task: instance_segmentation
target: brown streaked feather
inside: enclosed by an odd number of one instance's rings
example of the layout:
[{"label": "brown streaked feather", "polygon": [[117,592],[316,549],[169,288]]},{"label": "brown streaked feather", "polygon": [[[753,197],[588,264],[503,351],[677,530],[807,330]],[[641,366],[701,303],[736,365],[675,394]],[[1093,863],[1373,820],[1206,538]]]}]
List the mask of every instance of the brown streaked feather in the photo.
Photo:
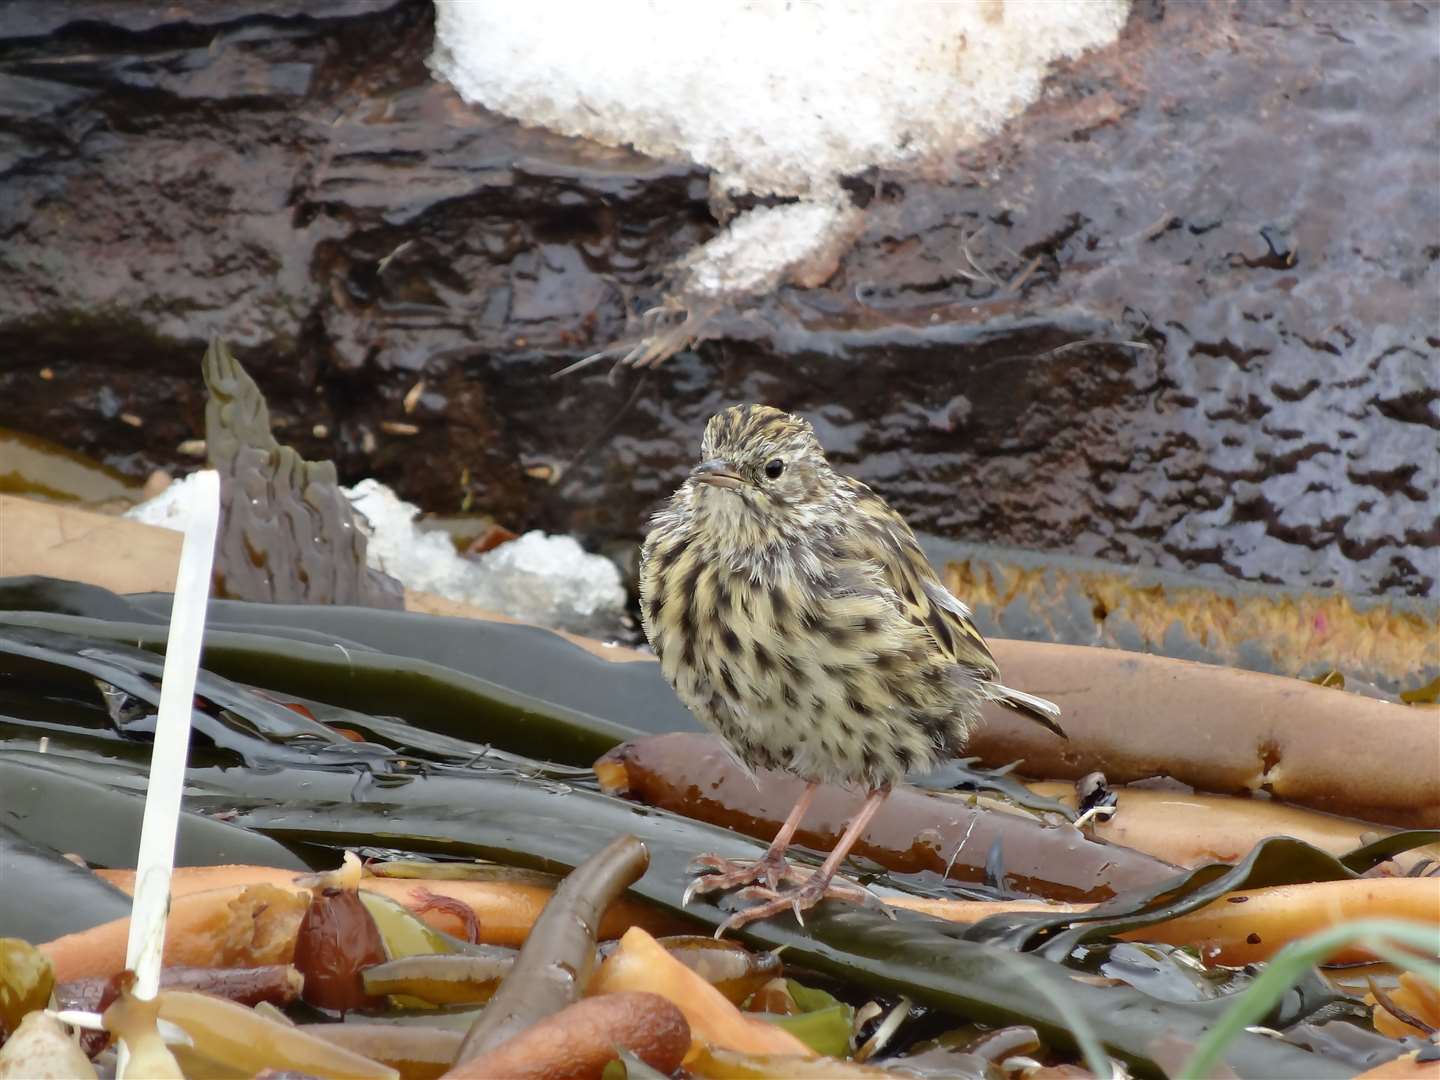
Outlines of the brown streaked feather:
[{"label": "brown streaked feather", "polygon": [[841,483],[851,488],[864,520],[880,525],[868,536],[879,543],[857,544],[848,554],[857,558],[868,558],[880,562],[883,579],[891,587],[907,618],[925,629],[943,656],[988,681],[998,678],[999,668],[983,638],[971,620],[968,608],[943,587],[906,521],[867,486],[853,478],[841,476]]}]

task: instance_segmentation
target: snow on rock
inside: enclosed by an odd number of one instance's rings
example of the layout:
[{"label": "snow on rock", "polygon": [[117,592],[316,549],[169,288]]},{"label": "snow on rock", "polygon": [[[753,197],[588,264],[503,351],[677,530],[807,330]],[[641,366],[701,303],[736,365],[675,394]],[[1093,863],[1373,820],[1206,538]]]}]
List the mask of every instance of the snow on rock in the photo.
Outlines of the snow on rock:
[{"label": "snow on rock", "polygon": [[800,205],[751,210],[684,261],[681,299],[691,305],[758,294],[785,280],[818,284],[846,250],[858,227],[838,178],[873,167],[922,169],[986,138],[1037,98],[1051,62],[1115,41],[1128,15],[1129,0],[953,0],[941,3],[796,3],[762,0],[715,5],[682,0],[532,0],[521,7],[507,0],[437,0],[436,43],[430,67],[467,101],[551,130],[666,158],[686,157],[715,171],[712,183],[719,192],[800,197]]},{"label": "snow on rock", "polygon": [[800,195],[831,187],[836,177],[872,166],[895,168],[927,163],[987,136],[1036,98],[1050,62],[1115,40],[1128,14],[1128,0],[963,0],[941,3],[790,3],[777,0],[705,4],[682,0],[533,0],[521,6],[506,0],[437,0],[436,44],[430,66],[467,100],[535,125],[662,157],[685,156],[720,173],[731,189],[761,194]]},{"label": "snow on rock", "polygon": [[[529,622],[580,633],[611,637],[619,627],[627,600],[618,569],[608,558],[586,552],[572,537],[531,532],[473,559],[460,556],[446,533],[420,530],[414,524],[420,510],[379,482],[368,479],[343,491],[369,524],[368,563],[400,580],[408,588],[432,593]],[[172,483],[162,494],[125,512],[126,518],[173,529],[184,529],[187,501],[195,488],[188,477]]]},{"label": "snow on rock", "polygon": [[377,481],[367,479],[346,491],[356,509],[366,517],[372,530],[369,545],[369,563],[400,579],[409,588],[437,593],[472,605],[550,627],[604,636],[614,634],[627,601],[618,568],[607,558],[586,552],[574,538],[533,531],[473,559],[459,556],[447,534],[418,530],[413,523],[420,511]]},{"label": "snow on rock", "polygon": [[167,487],[156,496],[125,511],[123,517],[143,523],[183,532],[190,517],[189,506],[198,485],[193,475],[173,480]]},{"label": "snow on rock", "polygon": [[484,583],[485,606],[525,620],[597,636],[613,636],[620,620],[626,598],[617,566],[607,558],[589,553],[571,536],[549,536],[540,531],[531,531],[480,556],[478,560]]},{"label": "snow on rock", "polygon": [[834,200],[800,202],[773,207],[759,207],[736,218],[729,228],[688,255],[680,264],[686,295],[717,298],[758,295],[777,286],[785,279],[808,279],[817,285],[830,276],[856,234],[862,216],[860,211]]}]

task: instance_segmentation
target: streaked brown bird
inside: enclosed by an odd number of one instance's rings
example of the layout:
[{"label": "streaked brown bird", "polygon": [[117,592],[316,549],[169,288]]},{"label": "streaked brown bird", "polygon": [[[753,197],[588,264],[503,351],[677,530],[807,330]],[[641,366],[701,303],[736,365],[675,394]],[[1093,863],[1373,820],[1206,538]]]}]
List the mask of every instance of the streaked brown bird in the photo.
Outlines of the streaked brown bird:
[{"label": "streaked brown bird", "polygon": [[[726,740],[745,767],[785,770],[808,783],[764,857],[751,867],[703,854],[692,891],[706,892],[750,885],[743,897],[761,901],[726,920],[723,930],[792,909],[797,916],[825,896],[868,901],[864,889],[833,881],[837,870],[891,789],[910,770],[925,770],[960,754],[986,700],[998,701],[1061,733],[1055,704],[999,684],[999,670],[967,607],[943,587],[905,521],[866,485],[832,470],[808,421],[767,406],[743,405],[721,411],[706,424],[700,463],[654,519],[642,552],[640,580],[642,622],[666,677],[689,710]],[[869,795],[818,872],[802,879],[785,860],[785,851],[821,783],[862,787]]]}]

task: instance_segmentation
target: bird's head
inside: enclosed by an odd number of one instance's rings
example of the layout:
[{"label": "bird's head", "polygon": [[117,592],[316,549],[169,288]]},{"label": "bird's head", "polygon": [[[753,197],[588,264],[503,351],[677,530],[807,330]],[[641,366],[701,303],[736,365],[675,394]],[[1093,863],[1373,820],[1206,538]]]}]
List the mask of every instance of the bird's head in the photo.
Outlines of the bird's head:
[{"label": "bird's head", "polygon": [[745,535],[733,537],[736,544],[764,543],[771,533],[792,534],[823,523],[823,515],[834,510],[837,480],[808,421],[768,406],[743,405],[725,409],[708,420],[702,444],[702,460],[689,476],[697,505],[720,528],[735,528]]}]

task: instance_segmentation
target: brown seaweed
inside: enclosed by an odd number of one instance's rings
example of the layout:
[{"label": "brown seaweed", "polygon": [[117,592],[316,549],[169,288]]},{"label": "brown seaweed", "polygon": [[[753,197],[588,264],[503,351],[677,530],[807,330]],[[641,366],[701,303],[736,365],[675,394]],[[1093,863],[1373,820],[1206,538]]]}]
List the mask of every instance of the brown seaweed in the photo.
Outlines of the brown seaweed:
[{"label": "brown seaweed", "polygon": [[[1069,901],[1100,901],[1128,888],[1155,884],[1173,877],[1179,868],[1134,850],[1093,840],[1069,825],[1047,826],[1028,816],[980,809],[966,800],[928,794],[903,786],[895,789],[855,848],[856,854],[898,873],[929,871],[956,882],[987,883],[995,872],[992,853],[998,850],[1003,860],[1002,881],[992,883],[1015,893]],[[644,738],[618,747],[596,763],[603,789],[769,841],[798,795],[801,781],[762,770],[752,780],[716,738],[679,733]],[[840,788],[823,787],[796,836],[798,843],[821,853],[830,849],[859,804],[861,795]]]},{"label": "brown seaweed", "polygon": [[1009,681],[1051,698],[1061,706],[1068,742],[997,708],[985,710],[987,721],[973,733],[967,750],[989,766],[1024,760],[1020,771],[1035,777],[1077,779],[1099,769],[1115,784],[1165,774],[1199,789],[1223,793],[1268,795],[1314,809],[1405,827],[1440,827],[1440,724],[1428,709],[1383,702],[1289,678],[1162,657],[1075,646],[1004,640],[993,642],[995,656]]},{"label": "brown seaweed", "polygon": [[454,1059],[463,1037],[462,1033],[441,1027],[391,1023],[318,1023],[299,1025],[299,1030],[318,1037],[352,1052],[382,1063],[396,1070],[403,1080],[430,1080],[443,1074]]},{"label": "brown seaweed", "polygon": [[273,437],[268,409],[260,390],[219,338],[213,339],[205,355],[202,370],[209,395],[206,407],[206,444],[210,464],[221,473],[222,505],[214,577],[216,596],[281,603],[317,603],[403,609],[403,589],[398,581],[366,565],[367,540],[357,515],[339,488],[334,462],[309,462]]},{"label": "brown seaweed", "polygon": [[631,835],[620,836],[576,868],[560,885],[534,926],[511,972],[466,1036],[458,1061],[464,1062],[491,1051],[526,1028],[573,1003],[585,989],[594,960],[597,933],[602,914],[617,897],[644,874],[650,860],[645,845]]}]

